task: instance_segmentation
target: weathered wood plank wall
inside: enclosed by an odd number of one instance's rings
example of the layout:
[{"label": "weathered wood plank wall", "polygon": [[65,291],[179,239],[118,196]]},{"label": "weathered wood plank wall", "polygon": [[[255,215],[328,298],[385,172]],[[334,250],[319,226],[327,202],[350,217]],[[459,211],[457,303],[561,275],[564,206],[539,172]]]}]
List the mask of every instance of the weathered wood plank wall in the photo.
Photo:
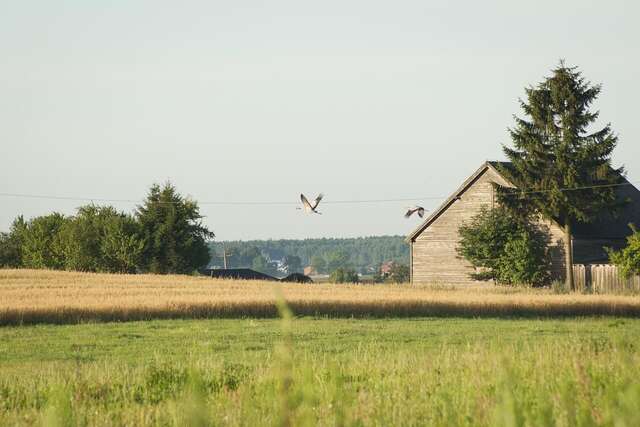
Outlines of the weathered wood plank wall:
[{"label": "weathered wood plank wall", "polygon": [[[491,207],[495,204],[493,183],[508,185],[506,181],[492,169],[488,168],[478,176],[457,199],[446,209],[424,230],[415,238],[411,245],[411,270],[413,283],[450,284],[465,284],[474,282],[469,275],[475,270],[466,260],[459,258],[456,250],[459,240],[458,228],[465,222],[478,213],[483,206]],[[548,221],[543,221],[539,224],[545,228],[551,237],[550,246],[552,257],[552,273],[557,277],[562,277],[564,270],[564,258],[562,248],[563,231],[556,225]]]},{"label": "weathered wood plank wall", "polygon": [[473,267],[466,260],[459,258],[456,249],[459,240],[458,229],[463,223],[479,212],[482,206],[491,206],[493,199],[492,177],[488,173],[484,173],[456,200],[417,237],[413,243],[413,257],[412,261],[413,279],[414,283],[443,283],[447,284],[472,283],[473,281],[468,275],[473,272]]}]

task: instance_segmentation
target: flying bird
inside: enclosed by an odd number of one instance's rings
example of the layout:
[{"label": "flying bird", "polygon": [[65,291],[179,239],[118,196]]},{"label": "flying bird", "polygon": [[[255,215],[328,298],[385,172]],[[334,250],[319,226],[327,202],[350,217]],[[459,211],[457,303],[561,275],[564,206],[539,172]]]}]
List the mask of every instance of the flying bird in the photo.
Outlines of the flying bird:
[{"label": "flying bird", "polygon": [[424,215],[425,210],[423,207],[419,206],[415,206],[411,207],[408,207],[406,212],[404,216],[407,218],[411,217],[416,211],[418,215],[421,219]]},{"label": "flying bird", "polygon": [[300,196],[303,206],[302,208],[296,208],[299,209],[303,209],[306,213],[311,213],[322,214],[316,210],[319,204],[323,197],[323,193],[320,193],[316,198],[313,204],[309,202],[307,198],[302,193]]}]

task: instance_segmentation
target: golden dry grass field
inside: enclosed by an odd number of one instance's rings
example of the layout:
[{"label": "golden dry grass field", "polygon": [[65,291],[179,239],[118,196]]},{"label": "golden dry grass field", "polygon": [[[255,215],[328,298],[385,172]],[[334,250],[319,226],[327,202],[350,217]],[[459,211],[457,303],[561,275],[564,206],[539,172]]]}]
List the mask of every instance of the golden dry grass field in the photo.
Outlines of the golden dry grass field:
[{"label": "golden dry grass field", "polygon": [[[464,287],[389,285],[284,284],[215,280],[206,277],[98,274],[0,269],[0,425],[180,426],[334,425],[587,426],[640,426],[640,385],[638,378],[640,318],[640,296],[555,294],[550,290],[524,290],[484,286]],[[281,298],[300,317],[291,317]]]},{"label": "golden dry grass field", "polygon": [[282,295],[296,315],[344,317],[462,316],[467,317],[534,316],[578,316],[599,315],[640,317],[640,296],[626,295],[554,294],[549,290],[525,290],[488,286],[464,287],[393,285],[282,284],[256,281],[220,280],[205,277],[145,275],[119,275],[35,270],[9,270],[0,270],[0,325],[9,325],[43,323],[76,323],[90,321],[122,321],[176,318],[277,317],[278,311],[276,305],[278,295]]}]

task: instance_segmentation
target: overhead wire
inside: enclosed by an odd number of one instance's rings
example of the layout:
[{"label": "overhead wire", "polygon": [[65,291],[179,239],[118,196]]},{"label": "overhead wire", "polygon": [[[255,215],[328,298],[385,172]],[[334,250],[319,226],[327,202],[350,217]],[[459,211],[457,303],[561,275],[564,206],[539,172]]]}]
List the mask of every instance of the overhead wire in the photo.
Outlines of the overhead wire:
[{"label": "overhead wire", "polygon": [[[90,197],[80,197],[45,195],[28,194],[20,193],[8,193],[0,192],[0,197],[14,197],[19,198],[42,199],[72,201],[103,202],[112,203],[144,203],[145,200],[121,199],[102,198]],[[428,196],[426,197],[403,198],[385,199],[363,199],[341,200],[325,200],[322,204],[347,204],[370,203],[403,202],[426,200],[430,199],[435,200],[442,200],[446,198],[441,196],[438,197]],[[198,205],[296,205],[300,202],[286,201],[198,201]],[[172,202],[163,202],[167,204]]]},{"label": "overhead wire", "polygon": [[[0,197],[9,197],[35,199],[94,202],[111,203],[124,203],[133,204],[144,203],[145,200],[103,198],[95,197],[79,197],[20,193],[0,192]],[[428,200],[444,200],[448,198],[447,196],[424,196],[420,197],[377,199],[354,199],[332,200],[324,200],[322,204],[360,204],[381,203],[404,202],[414,202]],[[638,184],[640,181],[631,182],[627,181],[622,183],[594,185],[590,186],[572,187],[561,188],[549,190],[521,190],[514,187],[512,192],[507,194],[517,196],[528,194],[546,193],[556,191],[576,191],[589,189],[615,187]],[[198,205],[240,206],[296,205],[300,202],[288,201],[198,201]],[[173,202],[160,202],[166,204],[170,204]],[[186,200],[194,200],[187,197]]]},{"label": "overhead wire", "polygon": [[622,186],[628,185],[632,185],[640,183],[640,181],[636,181],[632,182],[627,181],[622,183],[608,184],[595,185],[591,186],[571,187],[562,188],[545,190],[530,190],[523,191],[517,188],[506,187],[508,191],[512,189],[511,194],[515,195],[532,194],[537,194],[553,192],[558,191],[575,191],[588,189],[603,188]]}]

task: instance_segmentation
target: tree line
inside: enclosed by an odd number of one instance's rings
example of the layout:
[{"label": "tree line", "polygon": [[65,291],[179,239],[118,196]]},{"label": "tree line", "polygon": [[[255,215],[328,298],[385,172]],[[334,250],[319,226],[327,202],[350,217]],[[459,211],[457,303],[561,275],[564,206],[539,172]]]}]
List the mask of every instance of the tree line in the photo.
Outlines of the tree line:
[{"label": "tree line", "polygon": [[213,242],[214,234],[203,225],[197,202],[181,196],[173,185],[167,183],[162,186],[155,184],[151,186],[145,200],[131,213],[120,212],[112,206],[87,205],[79,207],[74,215],[64,215],[57,212],[28,219],[20,216],[14,220],[8,233],[0,233],[0,267],[50,269],[77,271],[117,273],[161,273],[190,274],[206,266],[222,267],[224,263],[223,247],[227,254],[227,268],[247,267],[270,275],[279,276],[303,271],[305,266],[313,266],[319,274],[329,274],[338,270],[363,274],[377,274],[383,262],[392,261],[400,265],[407,265],[409,249],[402,236],[377,236],[357,238],[323,238],[319,239]]},{"label": "tree line", "polygon": [[180,195],[172,184],[167,183],[162,186],[156,184],[152,185],[143,203],[131,214],[117,211],[114,207],[90,204],[78,208],[75,215],[67,216],[56,212],[26,220],[21,215],[14,220],[8,233],[0,233],[0,267],[56,269],[93,272],[126,273],[143,272],[165,274],[189,274],[206,265],[210,260],[208,242],[215,235],[203,225],[197,203]]},{"label": "tree line", "polygon": [[[262,240],[215,242],[210,242],[212,255],[211,266],[221,267],[224,263],[223,250],[227,252],[227,267],[243,267],[254,268],[266,273],[273,272],[274,265],[272,260],[282,260],[288,272],[299,272],[306,266],[313,266],[318,273],[329,274],[340,268],[353,270],[362,274],[374,274],[383,262],[391,261],[401,264],[408,264],[409,256],[409,247],[404,240],[404,236],[371,236],[356,238],[337,238]],[[268,271],[259,270],[260,266],[266,266]]]}]

